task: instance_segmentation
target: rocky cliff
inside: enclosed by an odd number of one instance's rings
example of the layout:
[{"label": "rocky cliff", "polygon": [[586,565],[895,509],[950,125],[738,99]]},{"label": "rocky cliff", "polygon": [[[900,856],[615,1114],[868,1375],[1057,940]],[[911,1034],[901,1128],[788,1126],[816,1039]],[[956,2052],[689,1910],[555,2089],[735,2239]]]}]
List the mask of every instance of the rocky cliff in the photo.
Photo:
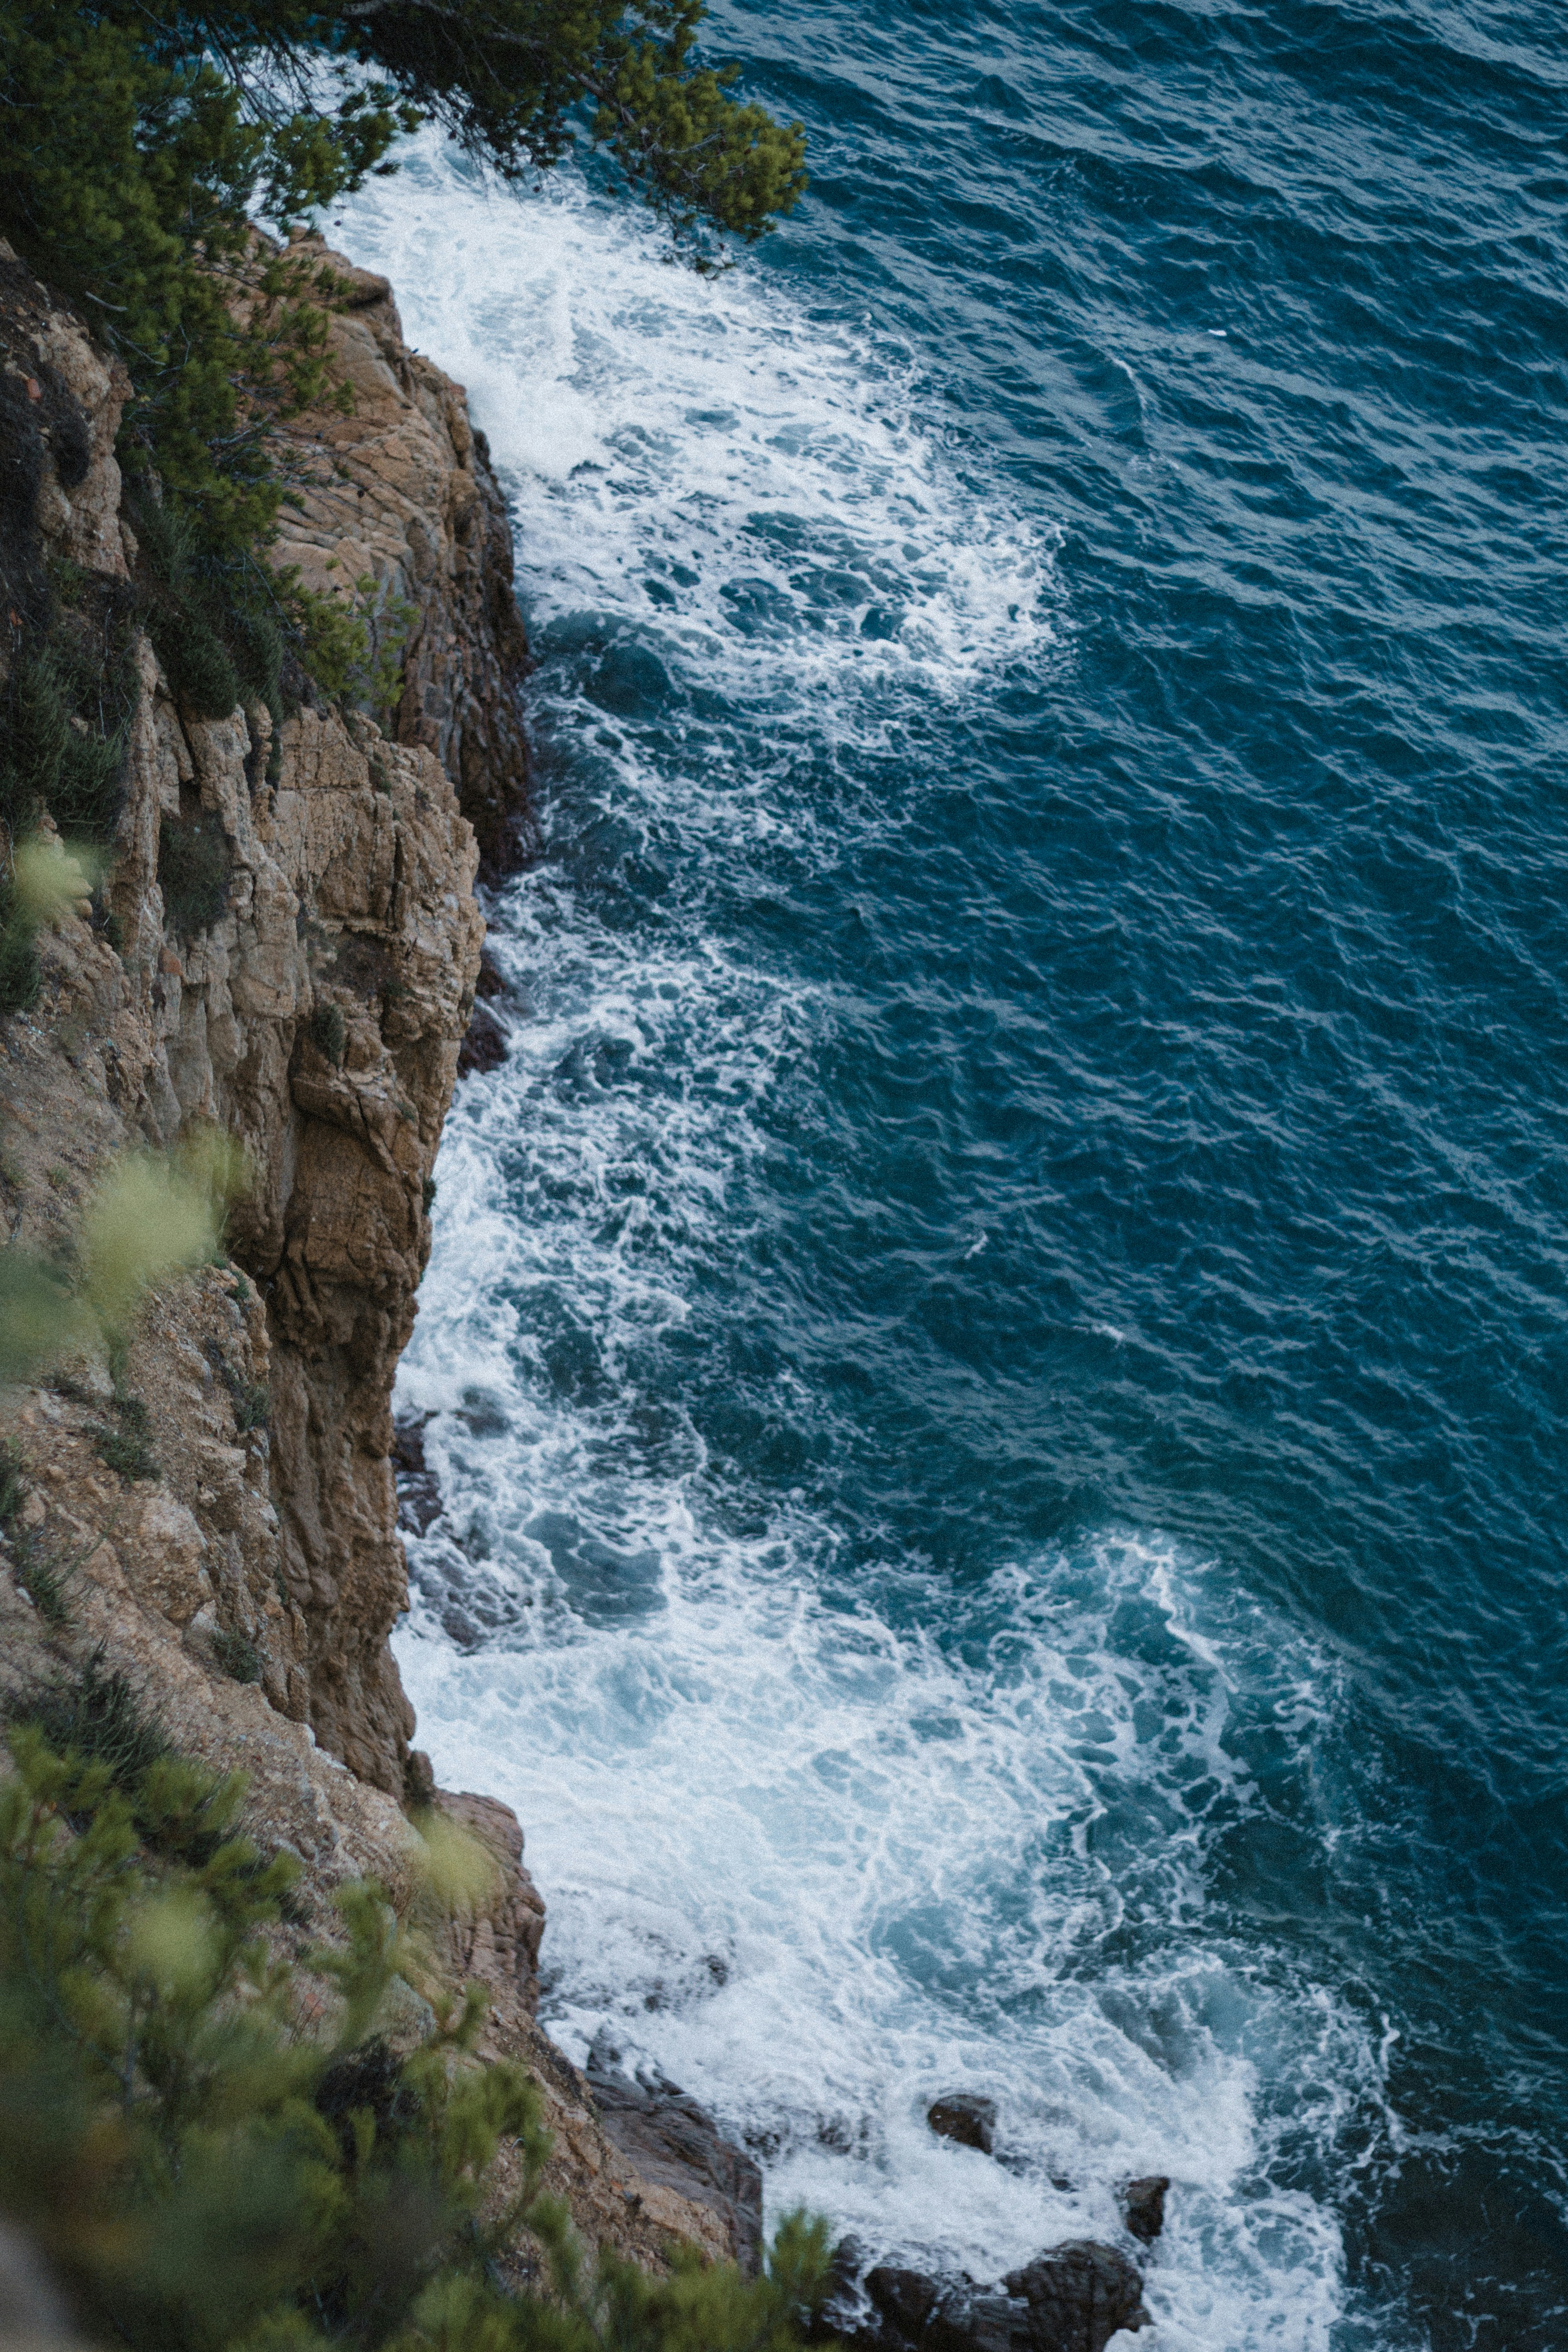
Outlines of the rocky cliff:
[{"label": "rocky cliff", "polygon": [[[487,2048],[526,2059],[540,2081],[555,2140],[554,2179],[587,2236],[657,2263],[671,2232],[720,2254],[737,2245],[728,2209],[643,2176],[605,2133],[588,2089],[531,2019],[542,1908],[522,1869],[516,1822],[491,1800],[433,1792],[409,1753],[413,1722],[386,1641],[407,1591],[391,1467],[391,1388],[428,1251],[431,1171],[472,1004],[483,927],[473,892],[481,844],[499,863],[525,837],[524,756],[517,689],[524,655],[502,499],[459,388],[405,348],[386,285],[343,267],[351,300],[331,331],[356,398],[353,416],[301,421],[316,458],[280,555],[329,592],[371,575],[413,609],[392,729],[305,700],[274,742],[260,704],[211,720],[182,707],[144,635],[132,633],[127,749],[111,863],[99,892],[67,907],[38,942],[43,984],[36,1007],[0,1023],[0,1200],[10,1241],[68,1263],[83,1203],[108,1167],[144,1145],[166,1151],[216,1130],[243,1145],[246,1181],[230,1212],[226,1258],[161,1284],[116,1357],[91,1348],[0,1403],[6,1475],[0,1477],[0,1703],[47,1680],[121,1675],[184,1749],[250,1776],[252,1833],[305,1862],[304,1900],[328,1919],[333,1885],[374,1874],[405,1909],[420,1879],[421,1837],[405,1811],[436,1801],[490,1849],[494,1889],[447,1925],[447,1965],[491,1989]],[[131,612],[139,548],[124,520],[114,443],[126,386],[78,319],[0,249],[0,530],[15,648],[23,604],[64,565],[110,609]],[[176,854],[199,840],[217,860],[218,906],[182,919]]]}]

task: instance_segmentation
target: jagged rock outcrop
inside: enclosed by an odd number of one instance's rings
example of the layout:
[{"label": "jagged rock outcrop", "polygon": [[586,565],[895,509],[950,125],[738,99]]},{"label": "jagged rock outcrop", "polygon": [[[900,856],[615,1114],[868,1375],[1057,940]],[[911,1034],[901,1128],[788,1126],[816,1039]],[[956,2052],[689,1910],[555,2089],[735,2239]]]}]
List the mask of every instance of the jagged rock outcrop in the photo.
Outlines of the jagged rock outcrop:
[{"label": "jagged rock outcrop", "polygon": [[478,1979],[505,1991],[507,1999],[532,2014],[539,1997],[538,1960],[545,1917],[545,1906],[523,1864],[523,1832],[515,1814],[498,1800],[477,1793],[434,1790],[432,1799],[438,1811],[490,1853],[497,1864],[490,1900],[469,1907],[454,1921],[450,1934],[450,1965],[458,1979]]},{"label": "jagged rock outcrop", "polygon": [[721,2134],[711,2116],[677,2084],[653,2069],[640,2069],[635,2077],[625,2071],[620,2053],[601,2032],[587,2055],[587,2079],[607,2136],[647,2179],[710,2209],[719,2216],[742,2270],[754,2274],[762,2262],[763,2206],[761,2170],[752,2158]]},{"label": "jagged rock outcrop", "polygon": [[354,394],[352,415],[311,415],[300,426],[312,444],[298,509],[287,511],[276,559],[298,565],[306,586],[346,597],[366,575],[413,615],[402,658],[394,730],[396,741],[434,751],[458,789],[463,813],[474,829],[487,879],[509,868],[533,841],[527,800],[528,756],[516,688],[527,659],[526,637],[514,597],[511,533],[484,436],[472,427],[463,390],[405,344],[389,283],[306,236],[295,250],[321,257],[338,279],[345,307],[331,321],[330,357]]},{"label": "jagged rock outcrop", "polygon": [[946,2280],[897,2266],[876,2266],[866,2274],[863,2285],[877,2324],[858,2328],[851,2323],[841,2331],[856,2352],[1100,2352],[1119,2330],[1136,2332],[1149,2325],[1138,2269],[1120,2249],[1092,2240],[1076,2240],[1053,2247],[991,2289],[976,2288],[971,2280]]}]

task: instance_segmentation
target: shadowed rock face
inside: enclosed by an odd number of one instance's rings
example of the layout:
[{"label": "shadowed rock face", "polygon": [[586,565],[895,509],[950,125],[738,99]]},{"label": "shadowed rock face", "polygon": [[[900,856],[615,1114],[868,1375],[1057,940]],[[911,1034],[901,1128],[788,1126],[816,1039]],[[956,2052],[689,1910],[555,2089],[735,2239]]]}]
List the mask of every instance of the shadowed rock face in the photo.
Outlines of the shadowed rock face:
[{"label": "shadowed rock face", "polygon": [[1007,2274],[1004,2284],[1009,2294],[1023,2299],[1029,2315],[1026,2339],[1033,2352],[1099,2352],[1119,2327],[1134,2331],[1150,2323],[1142,2300],[1142,2281],[1136,2267],[1118,2250],[1092,2241],[1074,2241],[1053,2249],[1019,2271]]},{"label": "shadowed rock face", "polygon": [[742,2150],[725,2139],[710,2116],[674,2084],[646,2070],[635,2080],[621,2068],[619,2055],[601,2032],[589,2053],[586,2075],[605,2135],[647,2179],[721,2215],[741,2267],[752,2275],[760,2269],[763,2247],[762,2177],[757,2164]]}]

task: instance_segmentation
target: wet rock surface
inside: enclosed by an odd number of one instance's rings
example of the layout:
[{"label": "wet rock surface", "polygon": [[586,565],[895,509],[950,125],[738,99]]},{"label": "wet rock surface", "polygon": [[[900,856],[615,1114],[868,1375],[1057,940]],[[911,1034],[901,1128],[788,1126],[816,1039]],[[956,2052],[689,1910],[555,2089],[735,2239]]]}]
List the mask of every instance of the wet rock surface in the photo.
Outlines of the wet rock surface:
[{"label": "wet rock surface", "polygon": [[438,1484],[426,1459],[423,1434],[427,1414],[398,1422],[395,1426],[391,1458],[394,1468],[399,1526],[416,1535],[424,1535],[441,1511],[442,1505]]},{"label": "wet rock surface", "polygon": [[625,2071],[619,2052],[602,2032],[588,2053],[586,2075],[605,2135],[647,2179],[697,2204],[711,2207],[723,2218],[742,2269],[753,2275],[761,2266],[763,2245],[762,2175],[753,2158],[724,2137],[711,2117],[686,2093],[654,2069],[642,2068],[635,2078]]},{"label": "wet rock surface", "polygon": [[1025,2268],[1007,2274],[1004,2284],[1009,2294],[1023,2301],[1030,2315],[1025,2340],[1032,2352],[1099,2352],[1119,2328],[1136,2330],[1151,2323],[1142,2301],[1141,2274],[1131,2262],[1117,2249],[1092,2240],[1068,2242],[1045,2253]]},{"label": "wet rock surface", "polygon": [[860,2284],[869,2313],[858,2303],[850,2276],[858,2263],[852,2242],[845,2242],[835,2255],[836,2292],[830,2300],[826,2324],[853,2352],[1100,2352],[1118,2329],[1135,2331],[1150,2324],[1137,2267],[1115,2247],[1083,2239],[1052,2248],[995,2286],[983,2287],[965,2278],[940,2278],[911,2269],[879,2264],[866,2273]]},{"label": "wet rock surface", "polygon": [[1162,2233],[1164,2221],[1164,2200],[1171,2184],[1167,2176],[1146,2176],[1129,2182],[1122,2193],[1123,2209],[1129,2231],[1142,2242],[1151,2242]]},{"label": "wet rock surface", "polygon": [[993,2151],[997,2116],[996,2103],[986,2097],[973,2094],[960,2093],[945,2095],[932,2103],[927,2112],[927,2123],[934,2134],[989,2155]]},{"label": "wet rock surface", "polygon": [[500,1066],[507,1055],[507,1031],[497,1014],[484,1002],[476,1002],[459,1051],[458,1068],[459,1076],[487,1072]]}]

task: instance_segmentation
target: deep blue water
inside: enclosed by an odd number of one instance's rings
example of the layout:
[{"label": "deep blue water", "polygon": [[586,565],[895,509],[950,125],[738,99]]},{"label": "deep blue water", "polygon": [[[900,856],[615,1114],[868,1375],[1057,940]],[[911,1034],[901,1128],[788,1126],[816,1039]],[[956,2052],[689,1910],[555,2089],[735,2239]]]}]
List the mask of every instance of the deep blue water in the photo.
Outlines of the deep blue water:
[{"label": "deep blue water", "polygon": [[[463,1092],[443,1160],[437,1251],[406,1382],[447,1482],[402,1656],[437,1765],[516,1799],[553,1915],[552,2016],[569,2048],[601,2022],[704,2091],[767,2158],[773,2207],[804,2193],[879,2245],[974,2268],[1113,2217],[1113,2180],[1157,2164],[1178,2182],[1149,2290],[1163,2346],[1542,2348],[1568,2342],[1563,1403],[1568,1400],[1568,942],[1563,584],[1568,547],[1568,31],[1548,5],[1345,5],[731,0],[714,35],[812,135],[810,199],[766,249],[712,287],[680,277],[590,183],[505,197],[431,145],[337,232],[395,274],[412,334],[468,383],[516,500],[547,849],[494,909],[516,1004],[511,1061]],[[925,2144],[920,2103],[958,2079],[998,2091],[1018,2169]]]}]

